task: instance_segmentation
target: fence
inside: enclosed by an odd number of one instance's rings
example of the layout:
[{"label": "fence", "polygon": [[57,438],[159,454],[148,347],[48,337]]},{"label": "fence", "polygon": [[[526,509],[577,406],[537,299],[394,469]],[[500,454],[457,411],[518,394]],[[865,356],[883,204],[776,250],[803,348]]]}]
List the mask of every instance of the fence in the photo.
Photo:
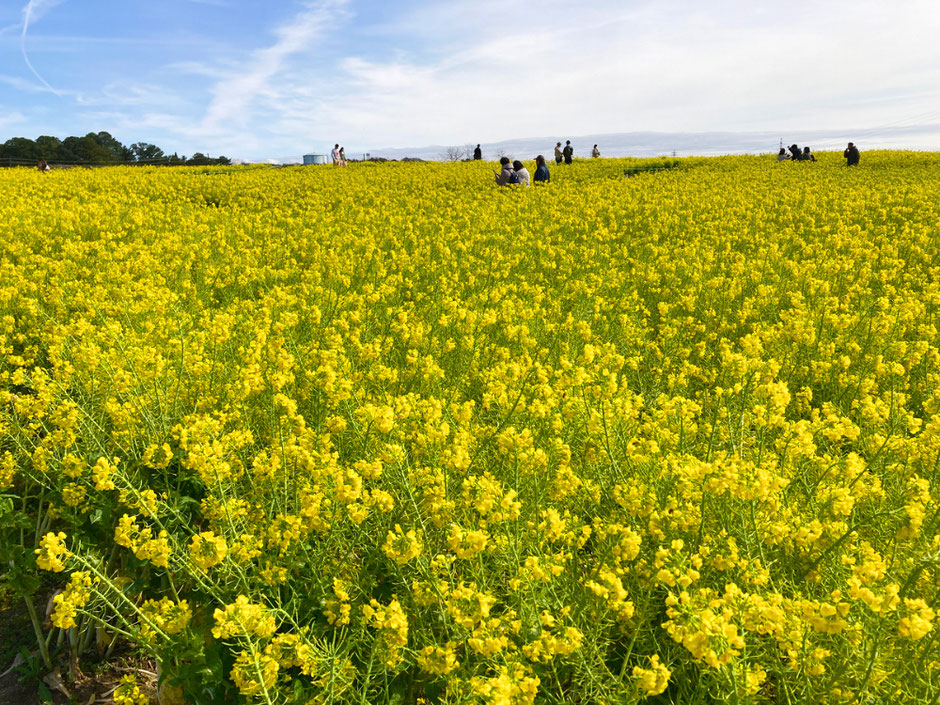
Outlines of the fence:
[{"label": "fence", "polygon": [[[186,163],[179,158],[163,157],[163,158],[132,161],[99,162],[82,160],[68,161],[47,161],[50,167],[55,168],[122,166],[147,166],[160,165],[171,166],[175,165],[182,166],[217,166],[219,165],[207,157],[209,161],[197,163]],[[36,167],[38,159],[27,159],[12,157],[0,157],[0,168],[10,168],[20,166]]]}]

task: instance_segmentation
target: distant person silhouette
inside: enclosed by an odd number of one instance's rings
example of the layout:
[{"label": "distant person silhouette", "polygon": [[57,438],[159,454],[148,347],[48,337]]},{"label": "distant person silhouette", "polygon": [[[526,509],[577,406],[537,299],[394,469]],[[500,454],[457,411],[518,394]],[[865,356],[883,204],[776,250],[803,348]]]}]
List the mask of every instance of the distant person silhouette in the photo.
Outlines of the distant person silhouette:
[{"label": "distant person silhouette", "polygon": [[554,156],[556,164],[561,164],[563,160],[563,152],[560,140],[556,145],[554,149]]},{"label": "distant person silhouette", "polygon": [[592,152],[592,158],[599,158],[600,156],[600,152],[596,143],[593,147]]},{"label": "distant person silhouette", "polygon": [[571,146],[570,140],[567,140],[565,148],[563,150],[564,163],[567,165],[571,164],[573,160],[573,149]]},{"label": "distant person silhouette", "polygon": [[847,166],[856,166],[859,164],[860,156],[860,152],[853,142],[849,142],[846,149],[844,151],[844,158],[845,156]]},{"label": "distant person silhouette", "polygon": [[473,159],[476,160],[482,160],[482,151],[481,146],[482,145],[478,144],[477,145],[473,152]]}]

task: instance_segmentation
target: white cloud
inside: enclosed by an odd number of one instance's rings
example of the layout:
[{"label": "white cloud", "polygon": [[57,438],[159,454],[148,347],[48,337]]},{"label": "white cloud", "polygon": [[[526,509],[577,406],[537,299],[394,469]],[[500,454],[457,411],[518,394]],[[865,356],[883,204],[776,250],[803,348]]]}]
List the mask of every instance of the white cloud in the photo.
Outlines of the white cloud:
[{"label": "white cloud", "polygon": [[[561,136],[638,131],[780,131],[844,129],[937,122],[935,88],[940,78],[940,7],[931,0],[906,0],[891,6],[880,0],[718,0],[705,4],[697,0],[600,0],[574,7],[566,0],[523,3],[500,0],[419,0],[384,5],[377,21],[373,4],[351,0],[290,1],[296,14],[275,27],[263,47],[244,51],[245,33],[233,32],[230,41],[213,40],[210,51],[190,32],[164,34],[178,43],[163,67],[149,66],[147,75],[96,77],[95,88],[69,94],[85,121],[106,120],[146,139],[234,156],[263,157],[302,152],[337,141],[365,149],[397,145],[458,144],[534,136]],[[52,10],[62,0],[33,0],[23,10],[24,27]],[[31,94],[50,89],[45,84],[0,77],[0,81]],[[156,38],[105,36],[91,41],[133,46]],[[48,50],[92,51],[60,39]],[[234,0],[185,0],[189,3],[237,5]]]},{"label": "white cloud", "polygon": [[0,129],[5,130],[15,126],[24,125],[27,123],[27,117],[21,112],[11,110],[7,108],[0,108]]},{"label": "white cloud", "polygon": [[16,76],[0,75],[0,82],[18,90],[28,93],[47,93],[48,89],[32,80],[27,80]]},{"label": "white cloud", "polygon": [[[446,37],[431,52],[434,60],[399,54],[386,60],[350,56],[340,63],[349,90],[318,119],[324,132],[348,135],[362,145],[450,143],[544,134],[581,134],[638,130],[687,131],[798,128],[842,128],[886,122],[891,118],[908,119],[937,103],[924,88],[940,81],[940,54],[933,38],[940,29],[940,12],[930,3],[913,0],[902,14],[877,2],[800,2],[783,7],[769,2],[700,4],[689,2],[644,3],[623,11],[619,3],[595,3],[588,15],[555,1],[524,10],[514,3],[453,2],[420,15],[432,26],[444,26]],[[413,17],[379,30],[390,35],[404,30]]]},{"label": "white cloud", "polygon": [[37,21],[47,14],[54,7],[61,4],[65,0],[29,0],[22,10],[22,17],[23,31],[25,32],[30,23]]},{"label": "white cloud", "polygon": [[201,132],[212,133],[230,124],[244,129],[249,123],[256,101],[260,98],[277,98],[277,91],[272,90],[272,84],[291,56],[310,48],[317,37],[329,31],[348,0],[323,0],[306,3],[306,9],[274,31],[278,41],[268,47],[252,52],[242,65],[219,80],[211,89],[212,99],[200,126]]}]

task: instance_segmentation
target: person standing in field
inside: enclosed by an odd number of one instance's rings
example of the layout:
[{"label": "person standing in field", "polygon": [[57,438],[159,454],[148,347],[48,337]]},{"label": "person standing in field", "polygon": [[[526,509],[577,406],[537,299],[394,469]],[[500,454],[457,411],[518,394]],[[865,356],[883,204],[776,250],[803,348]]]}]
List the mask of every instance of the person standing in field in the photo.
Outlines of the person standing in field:
[{"label": "person standing in field", "polygon": [[560,140],[556,145],[554,149],[554,157],[557,164],[561,164],[563,159],[563,152]]},{"label": "person standing in field", "polygon": [[846,166],[856,166],[859,164],[860,156],[860,152],[853,142],[849,142],[846,149],[844,151],[844,157],[847,159]]},{"label": "person standing in field", "polygon": [[340,147],[339,152],[339,158],[340,166],[345,167],[347,166],[346,156],[344,147]]},{"label": "person standing in field", "polygon": [[477,145],[473,152],[473,159],[476,160],[482,160],[482,151],[481,146],[482,145],[478,144]]},{"label": "person standing in field", "polygon": [[593,147],[592,152],[592,158],[599,158],[600,156],[600,152],[596,143]]},{"label": "person standing in field", "polygon": [[535,158],[536,168],[537,166],[534,176],[534,183],[548,183],[550,180],[550,174],[543,155],[539,155]]},{"label": "person standing in field", "polygon": [[564,161],[566,165],[570,165],[573,160],[573,148],[571,145],[570,140],[566,140],[566,145],[563,152]]},{"label": "person standing in field", "polygon": [[340,161],[340,157],[339,146],[337,142],[331,152],[332,161],[334,166],[339,166]]}]

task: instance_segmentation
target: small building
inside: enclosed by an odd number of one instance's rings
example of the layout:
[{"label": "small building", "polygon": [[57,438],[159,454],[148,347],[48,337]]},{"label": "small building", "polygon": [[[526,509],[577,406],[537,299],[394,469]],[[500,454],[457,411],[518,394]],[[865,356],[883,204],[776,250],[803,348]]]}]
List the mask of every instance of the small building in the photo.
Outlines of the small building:
[{"label": "small building", "polygon": [[324,154],[304,154],[303,157],[303,165],[312,165],[325,164],[329,163],[329,159],[328,155]]}]

